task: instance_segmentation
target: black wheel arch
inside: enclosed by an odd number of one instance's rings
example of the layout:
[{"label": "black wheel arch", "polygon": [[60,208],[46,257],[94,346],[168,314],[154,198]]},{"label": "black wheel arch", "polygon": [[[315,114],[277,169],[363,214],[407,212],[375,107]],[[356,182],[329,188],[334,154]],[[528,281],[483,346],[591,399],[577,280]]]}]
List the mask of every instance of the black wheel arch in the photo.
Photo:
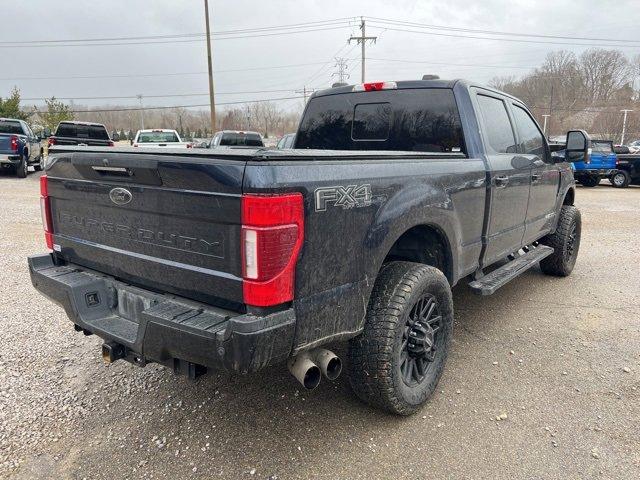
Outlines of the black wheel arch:
[{"label": "black wheel arch", "polygon": [[453,254],[449,240],[447,236],[442,229],[435,225],[431,224],[420,224],[412,227],[403,232],[395,241],[387,253],[382,263],[381,268],[388,263],[392,261],[408,261],[432,266],[443,272],[451,285],[454,283],[453,260]]}]

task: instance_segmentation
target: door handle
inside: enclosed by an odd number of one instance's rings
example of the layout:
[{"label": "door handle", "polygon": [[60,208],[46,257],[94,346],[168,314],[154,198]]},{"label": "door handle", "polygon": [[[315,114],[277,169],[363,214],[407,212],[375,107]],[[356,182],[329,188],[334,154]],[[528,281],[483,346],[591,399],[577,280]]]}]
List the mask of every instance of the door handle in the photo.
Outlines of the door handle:
[{"label": "door handle", "polygon": [[508,185],[509,177],[504,175],[503,176],[499,176],[495,178],[496,187],[501,188],[506,187],[507,183]]},{"label": "door handle", "polygon": [[539,181],[542,175],[534,173],[531,177],[532,183],[535,183]]}]

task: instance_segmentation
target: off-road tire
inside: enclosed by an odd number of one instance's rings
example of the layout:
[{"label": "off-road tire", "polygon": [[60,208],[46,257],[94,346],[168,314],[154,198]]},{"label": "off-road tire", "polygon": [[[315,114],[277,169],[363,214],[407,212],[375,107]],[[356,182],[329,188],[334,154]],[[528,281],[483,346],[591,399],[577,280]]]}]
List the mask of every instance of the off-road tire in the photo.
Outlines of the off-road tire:
[{"label": "off-road tire", "polygon": [[579,210],[574,206],[564,205],[561,209],[557,228],[555,232],[542,238],[540,243],[554,248],[554,253],[541,261],[540,264],[541,269],[545,274],[550,275],[564,277],[569,275],[574,268],[580,245],[581,229],[581,215]]},{"label": "off-road tire", "polygon": [[620,170],[611,176],[610,181],[614,188],[626,188],[630,184],[631,180],[630,174],[626,171]]},{"label": "off-road tire", "polygon": [[[350,341],[348,356],[348,373],[351,386],[358,397],[368,404],[395,414],[408,415],[416,412],[426,401],[434,391],[443,371],[451,339],[453,324],[453,304],[450,286],[444,274],[436,268],[412,262],[396,261],[389,263],[382,268],[375,283],[369,303],[363,332]],[[436,339],[437,349],[433,352],[434,358],[424,370],[425,376],[416,386],[410,386],[403,381],[401,370],[403,347],[403,335],[407,335],[407,321],[412,310],[426,294],[434,299],[441,318]]]},{"label": "off-road tire", "polygon": [[585,187],[596,187],[600,182],[600,177],[588,176],[580,179],[580,183]]},{"label": "off-road tire", "polygon": [[23,157],[21,160],[15,167],[16,176],[19,178],[26,178],[28,174],[28,166],[27,159]]}]

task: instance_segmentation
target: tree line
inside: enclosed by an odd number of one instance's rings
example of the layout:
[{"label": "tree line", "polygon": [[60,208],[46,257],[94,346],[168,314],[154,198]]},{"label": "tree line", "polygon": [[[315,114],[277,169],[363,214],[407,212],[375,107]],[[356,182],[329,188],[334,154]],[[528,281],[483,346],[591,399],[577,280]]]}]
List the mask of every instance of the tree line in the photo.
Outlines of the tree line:
[{"label": "tree line", "polygon": [[[518,97],[528,105],[541,125],[546,125],[546,134],[551,137],[564,135],[568,129],[582,128],[597,138],[607,138],[619,142],[623,127],[623,109],[633,110],[627,117],[625,141],[640,139],[640,54],[631,59],[618,50],[589,49],[579,55],[565,50],[550,52],[541,66],[519,78],[511,76],[495,77],[490,85]],[[21,107],[19,90],[15,87],[6,98],[0,98],[0,117],[20,118],[29,121],[36,131],[46,128],[54,130],[59,121],[75,119],[105,124],[115,139],[130,140],[143,123],[146,128],[174,128],[185,138],[210,138],[212,134],[208,110],[195,110],[179,107],[158,109],[151,107],[143,111],[120,105],[93,107],[75,104],[66,104],[53,97],[47,100],[42,107]],[[295,132],[304,106],[302,102],[287,110],[273,102],[251,102],[229,108],[223,108],[218,111],[216,130],[228,129],[257,131],[265,137],[278,137],[286,133]]]},{"label": "tree line", "polygon": [[578,128],[584,129],[596,137],[620,141],[623,127],[623,109],[630,109],[627,118],[625,141],[640,139],[640,55],[630,58],[618,50],[598,49],[589,49],[579,55],[563,50],[549,53],[541,66],[530,73],[520,78],[506,76],[493,78],[491,86],[516,96],[529,106],[541,125],[545,124],[543,115],[547,115],[547,132],[549,136],[564,135],[567,130]]},{"label": "tree line", "polygon": [[[188,139],[199,138],[210,138],[213,134],[210,123],[210,115],[208,110],[192,110],[180,107],[141,110],[120,105],[93,107],[75,104],[66,104],[53,97],[46,100],[43,107],[22,107],[20,99],[20,92],[16,86],[6,98],[0,98],[0,117],[27,120],[35,131],[42,132],[46,129],[54,131],[59,122],[67,120],[89,121],[104,124],[114,140],[132,140],[144,122],[145,128],[169,128],[177,130],[182,138]],[[241,106],[219,110],[217,120],[216,130],[248,130],[260,132],[265,138],[276,137],[296,131],[303,105],[296,105],[293,110],[284,110],[272,101],[247,103]]]}]

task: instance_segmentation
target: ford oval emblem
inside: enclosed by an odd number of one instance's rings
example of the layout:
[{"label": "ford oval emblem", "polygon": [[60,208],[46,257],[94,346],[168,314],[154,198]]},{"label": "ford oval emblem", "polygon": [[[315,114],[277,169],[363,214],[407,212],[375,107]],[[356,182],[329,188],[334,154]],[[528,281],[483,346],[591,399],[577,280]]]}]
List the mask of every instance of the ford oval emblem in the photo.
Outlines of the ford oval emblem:
[{"label": "ford oval emblem", "polygon": [[131,202],[132,198],[132,193],[128,190],[124,188],[118,187],[112,189],[109,194],[109,196],[112,202],[117,205],[125,205]]}]

